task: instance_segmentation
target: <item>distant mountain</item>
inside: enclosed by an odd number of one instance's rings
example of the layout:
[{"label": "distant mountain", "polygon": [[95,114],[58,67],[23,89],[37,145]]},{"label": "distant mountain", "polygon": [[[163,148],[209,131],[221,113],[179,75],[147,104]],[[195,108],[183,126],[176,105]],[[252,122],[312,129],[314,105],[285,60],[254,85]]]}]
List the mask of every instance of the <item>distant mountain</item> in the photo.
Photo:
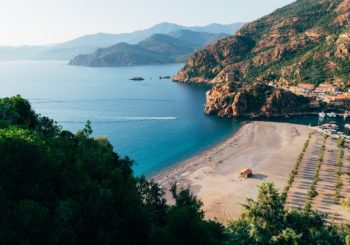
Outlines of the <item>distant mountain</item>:
[{"label": "distant mountain", "polygon": [[219,34],[220,33],[233,34],[243,26],[245,24],[242,22],[237,22],[239,23],[226,24],[226,25],[215,23],[211,24],[201,27],[192,27],[187,28],[185,29],[190,30],[200,32],[206,32]]},{"label": "distant mountain", "polygon": [[57,45],[46,51],[39,54],[37,58],[45,58],[52,59],[56,58],[61,59],[70,59],[77,55],[84,53],[90,53],[100,48],[104,48],[123,42],[131,44],[135,44],[156,33],[166,33],[178,30],[185,27],[178,25],[170,23],[162,23],[152,27],[148,29],[136,31],[131,33],[114,34],[104,33],[100,33],[82,36],[77,38]]},{"label": "distant mountain", "polygon": [[70,41],[54,46],[53,49],[67,49],[71,48],[93,46],[101,48],[110,46],[120,42],[125,42],[131,44],[135,44],[141,41],[154,34],[167,34],[171,32],[182,30],[189,30],[199,32],[206,32],[218,34],[219,33],[234,34],[239,28],[243,26],[243,23],[237,23],[224,25],[218,24],[211,24],[206,26],[200,27],[188,27],[171,23],[164,22],[156,25],[148,29],[136,31],[131,33],[115,34],[99,33],[90,35],[86,35]]},{"label": "distant mountain", "polygon": [[167,35],[181,40],[187,43],[193,44],[195,46],[205,46],[210,44],[219,39],[229,36],[229,35],[223,32],[224,33],[215,33],[215,35],[213,35],[213,33],[206,32],[202,32],[186,30],[181,30],[173,32],[167,34]]},{"label": "distant mountain", "polygon": [[69,65],[94,66],[126,66],[135,65],[158,64],[184,62],[195,50],[208,44],[216,40],[229,36],[228,34],[216,34],[201,32],[197,32],[186,30],[182,30],[164,34],[155,34],[136,44],[120,43],[104,49],[98,49],[95,53],[79,55],[70,61]]},{"label": "distant mountain", "polygon": [[198,32],[221,33],[232,34],[238,30],[244,23],[237,23],[224,25],[218,24],[212,24],[200,27],[188,27],[171,23],[160,23],[150,28],[129,33],[118,34],[100,33],[88,35],[85,35],[69,41],[49,47],[32,47],[28,46],[20,47],[0,47],[0,60],[11,59],[71,59],[80,54],[93,52],[100,48],[104,48],[123,42],[131,44],[136,44],[141,41],[154,34],[166,34],[181,30],[189,30]]},{"label": "distant mountain", "polygon": [[139,45],[123,43],[120,43],[115,45],[108,48],[103,49],[99,49],[93,53],[84,55],[79,55],[72,60],[69,64],[72,65],[76,65],[100,67],[105,66],[118,66],[122,65],[126,66],[148,64],[160,64],[169,62],[171,60],[162,55],[145,49]]},{"label": "distant mountain", "polygon": [[188,43],[178,38],[176,38],[163,34],[155,34],[150,37],[138,43],[138,45],[150,51],[160,54],[165,55],[165,57],[169,57],[173,59],[177,59],[178,55],[179,56],[187,55],[193,52],[196,47],[193,43]]}]

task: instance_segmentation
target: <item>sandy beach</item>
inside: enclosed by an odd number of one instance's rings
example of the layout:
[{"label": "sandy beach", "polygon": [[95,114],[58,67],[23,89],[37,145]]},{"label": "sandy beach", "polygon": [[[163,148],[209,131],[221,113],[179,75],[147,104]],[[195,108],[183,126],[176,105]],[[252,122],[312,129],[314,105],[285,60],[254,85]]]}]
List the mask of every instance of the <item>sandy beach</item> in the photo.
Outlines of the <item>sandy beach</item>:
[{"label": "sandy beach", "polygon": [[[169,188],[170,183],[176,182],[180,186],[189,188],[204,204],[203,208],[208,219],[216,219],[220,222],[225,223],[239,216],[242,210],[241,204],[245,202],[246,198],[255,198],[257,195],[257,185],[266,182],[274,182],[277,188],[282,190],[286,184],[289,173],[293,168],[297,158],[303,147],[304,143],[312,129],[307,126],[283,123],[263,122],[252,122],[242,126],[236,133],[223,142],[197,156],[194,157],[170,169],[164,171],[153,177],[153,180],[157,182],[166,190]],[[241,178],[239,175],[240,171],[245,168],[249,168],[253,170],[254,176],[248,179]],[[167,197],[168,201],[172,201],[168,192]]]}]

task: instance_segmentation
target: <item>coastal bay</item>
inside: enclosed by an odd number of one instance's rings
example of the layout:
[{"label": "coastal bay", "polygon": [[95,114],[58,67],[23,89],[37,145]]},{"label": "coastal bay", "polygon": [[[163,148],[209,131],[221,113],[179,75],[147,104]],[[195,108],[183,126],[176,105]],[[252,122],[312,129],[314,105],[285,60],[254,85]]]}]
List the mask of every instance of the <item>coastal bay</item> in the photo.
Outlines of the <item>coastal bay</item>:
[{"label": "coastal bay", "polygon": [[58,1],[47,0],[32,4],[7,1],[2,5],[4,26],[0,48],[0,244],[43,244],[154,245],[301,244],[336,244],[350,245],[350,0],[336,0],[224,1],[186,1],[185,5],[174,1],[141,2],[137,1]]},{"label": "coastal bay", "polygon": [[[267,182],[273,182],[280,191],[286,186],[289,174],[293,168],[298,156],[302,149],[303,145],[309,134],[313,129],[308,126],[284,123],[268,122],[250,122],[242,126],[239,130],[226,140],[212,148],[174,167],[153,176],[153,180],[158,183],[167,191],[170,185],[174,183],[181,187],[190,189],[204,204],[203,208],[207,219],[216,219],[220,222],[225,223],[237,217],[241,214],[242,208],[241,204],[245,203],[246,198],[256,198],[258,193],[257,185]],[[253,170],[253,177],[247,179],[240,177],[240,171],[245,168],[249,168]],[[166,193],[167,199],[171,202],[170,193]]]},{"label": "coastal bay", "polygon": [[[65,129],[74,132],[82,128],[87,120],[92,121],[93,136],[108,136],[115,150],[122,156],[130,156],[134,161],[133,170],[136,176],[144,175],[148,176],[155,172],[182,161],[218,143],[236,131],[239,127],[238,120],[226,119],[204,116],[205,92],[210,88],[206,86],[192,86],[159,79],[159,76],[173,75],[180,68],[182,64],[128,67],[98,68],[70,66],[65,65],[68,61],[0,61],[0,84],[2,88],[0,92],[0,97],[12,96],[19,94],[28,99],[36,111],[55,120]],[[144,81],[130,81],[129,79],[136,76],[144,77]]]}]

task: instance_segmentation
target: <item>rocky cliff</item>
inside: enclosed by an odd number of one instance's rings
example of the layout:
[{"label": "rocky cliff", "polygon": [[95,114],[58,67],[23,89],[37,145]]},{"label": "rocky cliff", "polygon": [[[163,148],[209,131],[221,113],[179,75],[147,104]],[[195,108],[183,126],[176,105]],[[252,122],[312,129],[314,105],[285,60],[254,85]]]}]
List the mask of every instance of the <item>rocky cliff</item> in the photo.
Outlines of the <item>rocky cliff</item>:
[{"label": "rocky cliff", "polygon": [[260,82],[254,84],[245,85],[239,88],[235,85],[231,83],[215,86],[212,90],[207,92],[207,95],[205,111],[206,114],[216,114],[223,117],[249,116],[252,117],[282,115],[287,115],[299,113],[307,111],[309,108],[309,99],[301,96],[298,96],[288,91],[275,88]]},{"label": "rocky cliff", "polygon": [[[222,101],[225,96],[220,88],[226,83],[226,74],[233,72],[238,83],[254,83],[258,81],[264,83],[272,82],[282,85],[292,85],[302,82],[317,84],[327,81],[336,81],[344,87],[349,86],[350,76],[350,0],[299,0],[295,2],[253,22],[247,24],[238,31],[236,35],[218,41],[198,51],[190,57],[182,70],[178,72],[173,79],[180,82],[211,83],[215,86],[207,95],[215,94],[216,98],[223,96]],[[217,102],[213,110],[221,114],[227,109],[226,104],[219,105]],[[276,92],[276,98],[285,92]],[[244,103],[237,97],[238,103]],[[271,114],[278,113],[272,109]],[[207,112],[213,111],[207,108]]]}]

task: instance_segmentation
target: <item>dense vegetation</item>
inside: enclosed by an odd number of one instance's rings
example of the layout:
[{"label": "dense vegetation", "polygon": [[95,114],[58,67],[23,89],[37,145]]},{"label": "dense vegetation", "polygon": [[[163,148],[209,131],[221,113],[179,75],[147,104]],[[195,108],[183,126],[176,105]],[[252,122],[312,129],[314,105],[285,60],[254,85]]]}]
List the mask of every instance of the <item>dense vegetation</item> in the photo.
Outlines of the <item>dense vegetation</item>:
[{"label": "dense vegetation", "polygon": [[255,201],[249,198],[244,206],[244,210],[240,219],[232,222],[228,227],[230,236],[230,244],[344,244],[344,238],[335,226],[326,226],[324,216],[313,211],[301,209],[297,209],[285,210],[284,203],[282,196],[277,191],[272,183],[267,183],[260,186],[258,199]]},{"label": "dense vegetation", "polygon": [[28,101],[16,95],[16,97],[0,99],[0,244],[177,244],[311,244],[345,244],[345,230],[331,226],[326,226],[324,217],[312,211],[298,210],[285,210],[283,198],[271,184],[261,185],[258,200],[248,200],[241,218],[233,222],[226,228],[217,222],[205,220],[201,202],[187,190],[177,188],[176,184],[172,185],[171,192],[175,200],[175,205],[169,206],[166,202],[163,191],[157,184],[147,181],[144,177],[136,178],[132,172],[132,161],[127,158],[120,158],[105,137],[91,137],[92,130],[89,121],[83,129],[74,134],[61,128],[54,121],[36,114],[32,109]]}]

